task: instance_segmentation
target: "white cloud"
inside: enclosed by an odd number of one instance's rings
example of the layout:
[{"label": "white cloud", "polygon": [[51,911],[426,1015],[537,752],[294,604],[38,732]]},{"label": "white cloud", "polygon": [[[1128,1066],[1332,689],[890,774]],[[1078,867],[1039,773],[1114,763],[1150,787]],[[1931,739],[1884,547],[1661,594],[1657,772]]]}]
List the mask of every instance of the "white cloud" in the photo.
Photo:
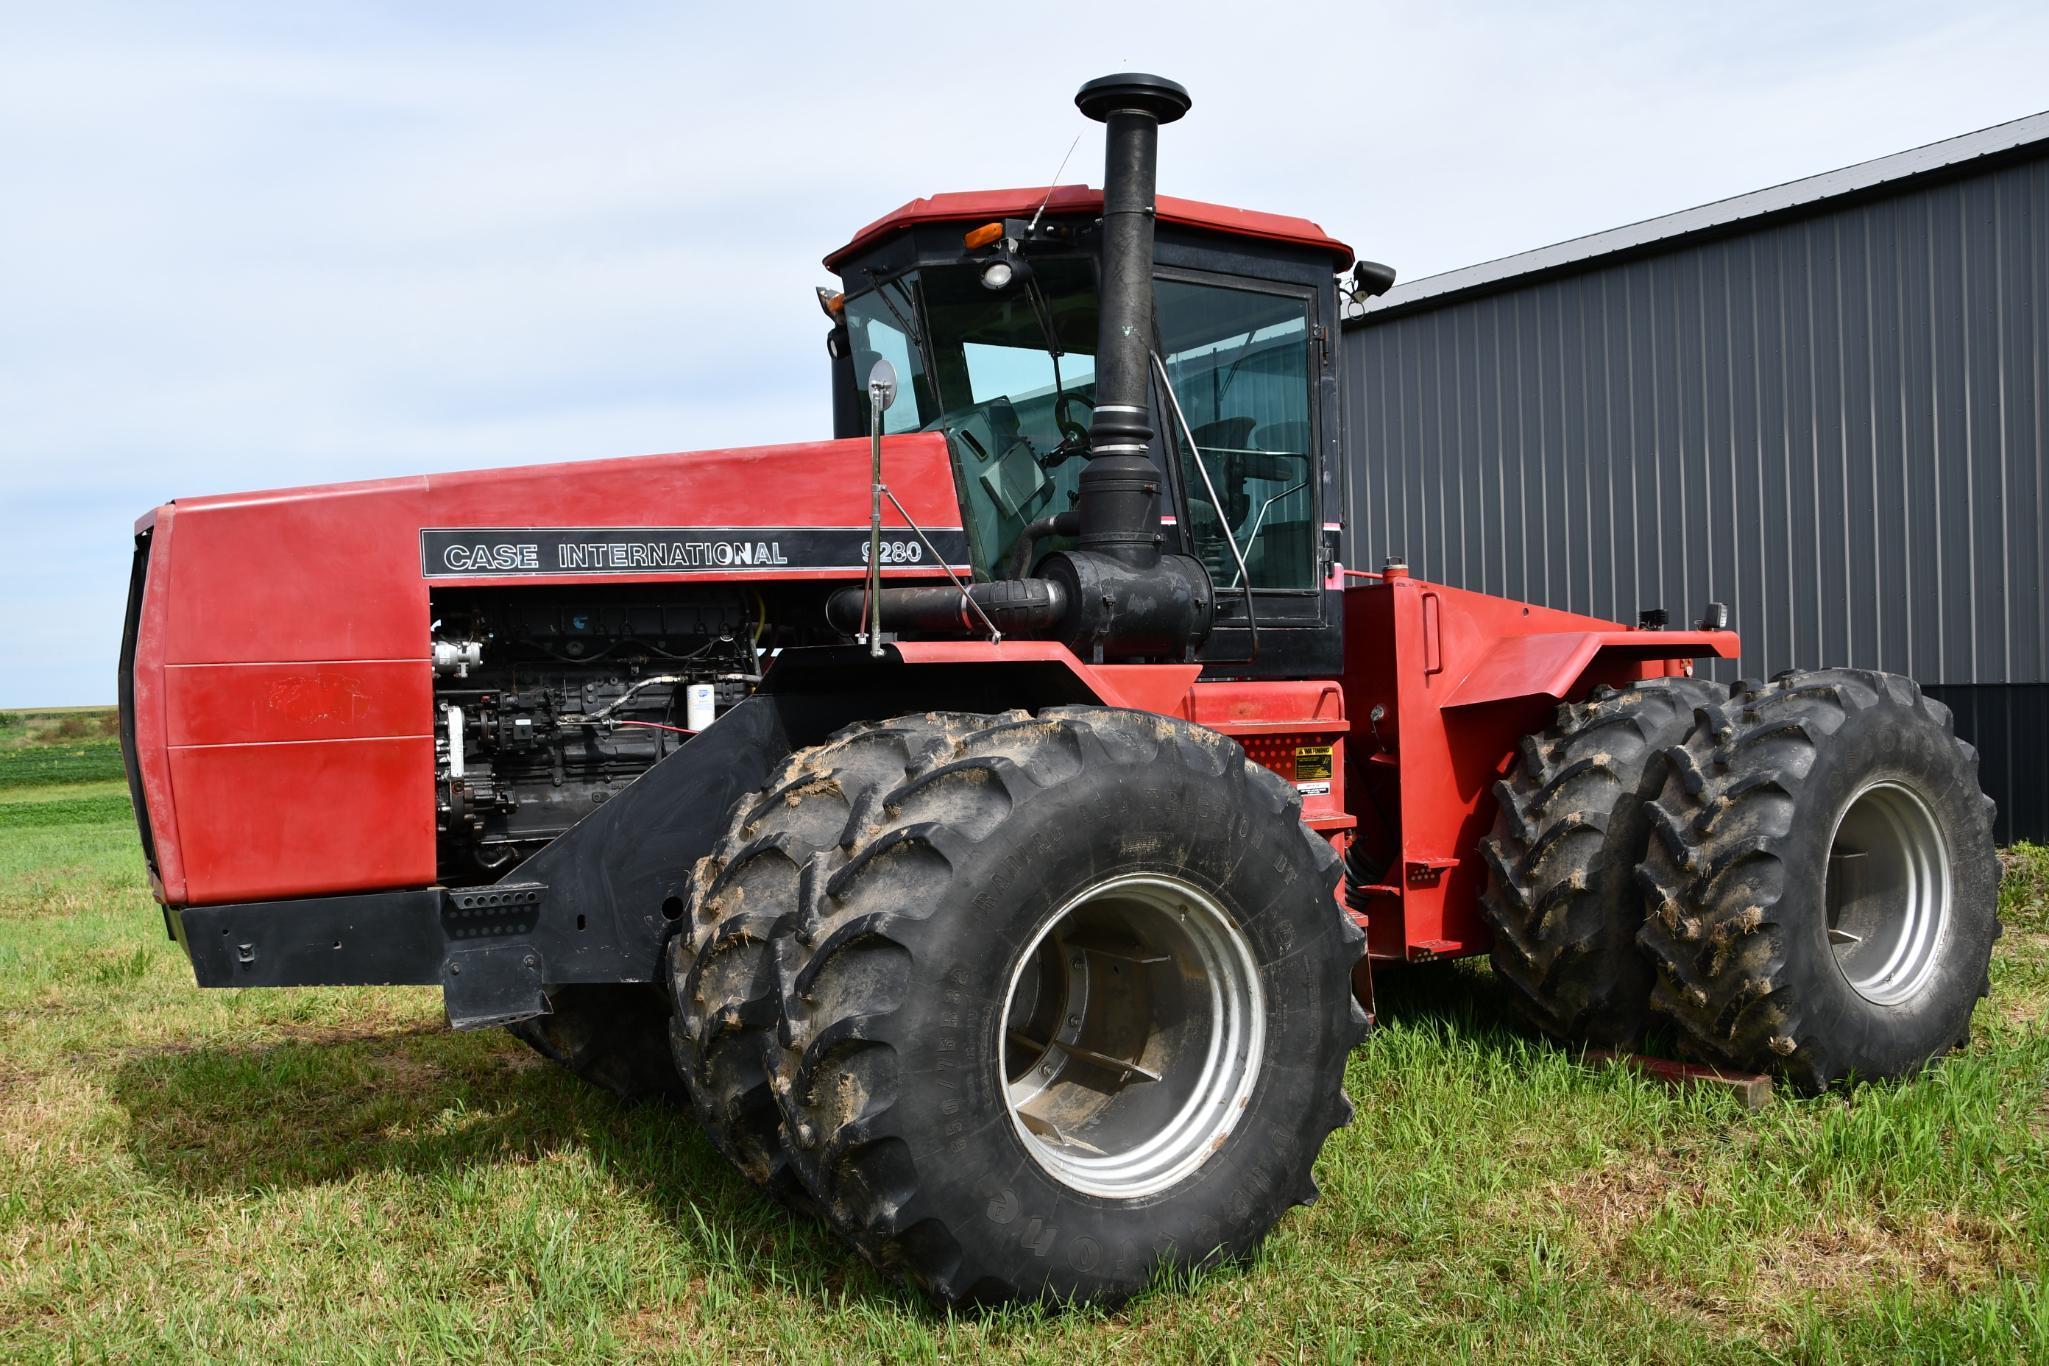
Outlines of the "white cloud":
[{"label": "white cloud", "polygon": [[1080,81],[1114,67],[1161,70],[1189,84],[1197,106],[1163,143],[1163,189],[1192,197],[1308,215],[1411,278],[1754,188],[2035,112],[2049,10],[2016,3],[1962,13],[1916,6],[1261,6],[1212,4],[991,12],[947,6],[725,6],[69,4],[11,17],[0,67],[0,583],[0,705],[110,698],[131,520],[171,495],[497,463],[800,438],[828,428],[818,257],[897,202],[941,189],[1041,183],[1079,130],[1068,179],[1098,179],[1101,141],[1068,103]]}]

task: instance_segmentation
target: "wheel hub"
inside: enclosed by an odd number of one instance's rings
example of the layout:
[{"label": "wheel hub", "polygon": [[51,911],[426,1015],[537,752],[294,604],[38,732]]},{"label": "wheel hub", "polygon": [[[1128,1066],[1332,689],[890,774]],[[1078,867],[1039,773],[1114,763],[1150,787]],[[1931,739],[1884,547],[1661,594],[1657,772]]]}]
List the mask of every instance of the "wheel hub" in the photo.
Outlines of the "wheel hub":
[{"label": "wheel hub", "polygon": [[1072,1189],[1112,1198],[1134,1198],[1168,1188],[1202,1165],[1235,1128],[1257,1077],[1264,1044],[1263,994],[1251,945],[1214,896],[1165,874],[1116,877],[1076,895],[1044,924],[1014,967],[1005,1003],[1002,1060],[1007,1110],[1026,1149],[1042,1168]]},{"label": "wheel hub", "polygon": [[1875,1004],[1894,1005],[1910,1000],[1928,985],[1941,959],[1941,944],[1950,923],[1952,896],[1948,842],[1925,801],[1906,787],[1890,781],[1875,781],[1861,788],[1845,806],[1830,847],[1825,898],[1828,938],[1838,967],[1852,988]]}]

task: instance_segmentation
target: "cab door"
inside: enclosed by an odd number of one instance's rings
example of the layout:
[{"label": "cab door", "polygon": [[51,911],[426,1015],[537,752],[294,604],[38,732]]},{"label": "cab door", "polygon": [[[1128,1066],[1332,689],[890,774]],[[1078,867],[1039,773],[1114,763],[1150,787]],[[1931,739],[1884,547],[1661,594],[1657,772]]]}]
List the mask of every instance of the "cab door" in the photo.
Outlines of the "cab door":
[{"label": "cab door", "polygon": [[[1216,626],[1200,657],[1218,672],[1303,675],[1336,668],[1336,631],[1325,593],[1324,461],[1318,457],[1328,440],[1324,377],[1329,365],[1316,287],[1190,270],[1160,268],[1155,279],[1156,346],[1184,420],[1177,422],[1164,394],[1155,404],[1175,491],[1182,545],[1207,568],[1216,591]],[[1257,620],[1258,649],[1255,653],[1248,616]]]}]

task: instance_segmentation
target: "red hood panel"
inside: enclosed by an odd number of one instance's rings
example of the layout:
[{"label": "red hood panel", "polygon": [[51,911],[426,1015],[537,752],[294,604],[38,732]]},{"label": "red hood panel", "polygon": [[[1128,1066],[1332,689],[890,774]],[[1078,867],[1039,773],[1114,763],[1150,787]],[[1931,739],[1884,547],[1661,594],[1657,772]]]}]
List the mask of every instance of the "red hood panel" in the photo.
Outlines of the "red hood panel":
[{"label": "red hood panel", "polygon": [[[859,528],[867,523],[870,456],[867,441],[853,440],[634,457],[360,482],[176,501],[179,536],[164,655],[166,664],[425,658],[429,648],[422,532],[430,529],[611,528]],[[960,530],[961,520],[943,437],[915,434],[885,443],[885,477],[914,520],[928,532]],[[682,555],[632,558],[620,553],[610,580],[720,581],[759,577],[755,566]],[[586,573],[549,574],[550,560],[505,559],[506,574],[488,574],[471,558],[461,579],[474,584],[579,581]],[[857,578],[858,567],[823,567],[785,555],[780,577]],[[885,525],[904,525],[886,506]],[[584,569],[604,563],[585,554]]]},{"label": "red hood panel", "polygon": [[[430,590],[437,585],[758,581],[763,577],[858,581],[869,505],[869,443],[847,440],[496,469],[179,500],[140,519],[155,531],[135,656],[135,743],[166,900],[187,905],[428,884],[435,878]],[[885,477],[911,518],[951,557],[965,539],[944,437],[920,434],[885,441]],[[884,570],[891,576],[932,577],[935,565]],[[886,508],[885,524],[902,528],[904,519]]]}]

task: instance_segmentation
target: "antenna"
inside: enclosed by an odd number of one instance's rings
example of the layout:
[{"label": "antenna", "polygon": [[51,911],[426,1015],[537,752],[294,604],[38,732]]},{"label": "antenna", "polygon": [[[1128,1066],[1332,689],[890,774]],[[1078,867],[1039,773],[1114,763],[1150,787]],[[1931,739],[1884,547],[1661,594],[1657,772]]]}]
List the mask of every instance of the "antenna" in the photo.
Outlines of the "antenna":
[{"label": "antenna", "polygon": [[1082,134],[1078,133],[1061,160],[1042,200],[1025,230],[1027,238],[1033,233],[1050,199],[1051,195],[1058,186],[1060,177],[1078,144]]}]

